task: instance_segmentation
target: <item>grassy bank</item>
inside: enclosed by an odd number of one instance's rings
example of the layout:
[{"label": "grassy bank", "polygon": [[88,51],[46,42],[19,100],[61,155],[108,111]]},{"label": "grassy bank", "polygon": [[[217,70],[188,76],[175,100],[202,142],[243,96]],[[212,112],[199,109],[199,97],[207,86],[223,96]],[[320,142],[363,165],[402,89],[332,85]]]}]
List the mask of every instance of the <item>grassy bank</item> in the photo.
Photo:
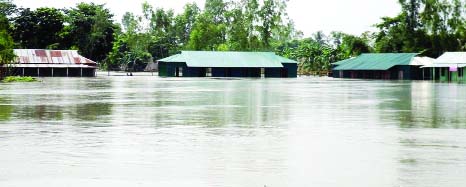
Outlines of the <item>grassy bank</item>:
[{"label": "grassy bank", "polygon": [[5,83],[18,82],[34,82],[38,81],[38,79],[31,77],[25,77],[13,76],[10,76],[6,77],[1,81]]}]

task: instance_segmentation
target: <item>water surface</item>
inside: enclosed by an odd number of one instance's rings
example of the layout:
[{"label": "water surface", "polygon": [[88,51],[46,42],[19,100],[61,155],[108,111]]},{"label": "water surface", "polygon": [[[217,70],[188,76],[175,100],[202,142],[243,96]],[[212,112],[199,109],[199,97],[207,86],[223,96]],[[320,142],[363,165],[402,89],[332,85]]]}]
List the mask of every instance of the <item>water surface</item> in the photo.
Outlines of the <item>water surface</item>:
[{"label": "water surface", "polygon": [[0,85],[0,186],[194,186],[243,187],[308,186],[331,187],[337,186],[354,187],[374,186],[383,187],[438,187],[466,186],[466,85],[412,81],[374,81],[303,77],[296,79],[222,79],[200,78],[116,77],[101,76],[97,78],[44,78],[39,83],[13,83]]}]

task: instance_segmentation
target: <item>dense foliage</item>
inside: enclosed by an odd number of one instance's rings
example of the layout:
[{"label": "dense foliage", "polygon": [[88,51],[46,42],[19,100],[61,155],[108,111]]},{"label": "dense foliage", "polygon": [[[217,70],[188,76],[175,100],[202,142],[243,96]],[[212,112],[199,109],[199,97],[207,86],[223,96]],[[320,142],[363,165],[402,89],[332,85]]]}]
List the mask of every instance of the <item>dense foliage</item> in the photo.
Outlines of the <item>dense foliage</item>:
[{"label": "dense foliage", "polygon": [[11,62],[15,57],[14,53],[13,52],[14,43],[12,38],[9,34],[8,29],[8,23],[7,18],[3,15],[0,14],[0,65],[2,65]]},{"label": "dense foliage", "polygon": [[5,68],[2,68],[4,65],[9,63],[14,60],[15,56],[14,52],[13,51],[14,43],[12,37],[11,38],[10,33],[9,22],[7,16],[8,14],[12,13],[15,8],[15,7],[11,2],[2,0],[1,2],[0,0],[0,11],[1,9],[0,16],[0,80],[1,80],[5,77],[7,72]]},{"label": "dense foliage", "polygon": [[0,55],[2,62],[10,61],[13,47],[24,48],[77,49],[86,57],[99,62],[103,68],[109,67],[141,69],[146,63],[169,56],[183,50],[260,51],[274,51],[281,55],[300,61],[300,72],[305,73],[330,70],[331,63],[367,52],[419,52],[427,56],[436,57],[446,51],[466,51],[466,3],[461,0],[398,0],[402,10],[396,17],[383,17],[380,22],[374,25],[376,32],[367,32],[358,36],[337,32],[326,34],[318,32],[307,38],[302,38],[302,33],[296,30],[293,22],[286,13],[288,0],[206,0],[205,7],[199,7],[194,3],[188,3],[178,15],[174,11],[154,7],[146,2],[142,6],[144,10],[140,13],[126,13],[120,23],[116,23],[112,14],[105,6],[91,3],[81,3],[70,9],[40,8],[34,10],[16,7],[10,0],[0,0]]},{"label": "dense foliage", "polygon": [[447,51],[457,51],[466,50],[466,2],[459,0],[398,0],[402,7],[402,11],[397,17],[386,17],[382,18],[382,22],[375,26],[380,30],[375,35],[375,50],[378,52],[421,52],[428,56],[436,57]]},{"label": "dense foliage", "polygon": [[287,41],[299,33],[293,28],[293,24],[286,14],[286,0],[265,0],[261,1],[253,0],[230,1],[216,0],[207,0],[202,10],[194,3],[185,4],[183,11],[176,16],[172,10],[155,9],[147,3],[143,3],[143,11],[139,16],[129,12],[124,15],[122,22],[122,31],[114,44],[108,60],[112,63],[129,65],[129,67],[169,56],[183,50],[196,50],[245,51],[266,51],[273,50],[273,45]]}]

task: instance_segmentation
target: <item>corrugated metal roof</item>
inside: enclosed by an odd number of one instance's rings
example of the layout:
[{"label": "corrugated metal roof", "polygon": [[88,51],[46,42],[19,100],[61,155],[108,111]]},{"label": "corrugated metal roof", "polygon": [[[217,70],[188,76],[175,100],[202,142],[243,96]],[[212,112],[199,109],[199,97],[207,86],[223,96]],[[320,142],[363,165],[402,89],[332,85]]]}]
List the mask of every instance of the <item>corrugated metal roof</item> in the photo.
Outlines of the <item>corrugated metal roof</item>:
[{"label": "corrugated metal roof", "polygon": [[466,63],[462,64],[454,64],[442,63],[438,63],[436,64],[432,64],[420,67],[423,68],[438,67],[454,67],[461,68],[466,67]]},{"label": "corrugated metal roof", "polygon": [[17,59],[16,64],[77,64],[92,65],[96,65],[96,62],[88,59],[78,54],[78,50],[55,50],[33,49],[14,49],[14,53],[17,55]]},{"label": "corrugated metal roof", "polygon": [[354,59],[356,57],[351,57],[351,58],[343,60],[333,63],[331,64],[336,65],[338,65],[336,66],[341,65]]},{"label": "corrugated metal roof", "polygon": [[410,65],[419,66],[425,66],[432,65],[434,63],[435,59],[428,57],[414,57],[410,63]]},{"label": "corrugated metal roof", "polygon": [[433,60],[432,64],[427,65],[423,66],[423,68],[432,67],[466,67],[466,52],[446,52],[441,56],[436,59]]},{"label": "corrugated metal roof", "polygon": [[369,53],[367,54],[363,54],[355,58],[349,60],[336,67],[334,70],[387,70],[395,66],[400,65],[410,65],[413,58],[419,54],[415,53]]},{"label": "corrugated metal roof", "polygon": [[434,62],[434,64],[442,63],[451,64],[466,64],[466,52],[445,52],[444,54],[437,58]]},{"label": "corrugated metal roof", "polygon": [[4,65],[1,67],[7,67],[24,68],[96,68],[96,66],[91,66],[83,64],[7,64],[9,65]]},{"label": "corrugated metal roof", "polygon": [[181,57],[181,54],[175,54],[177,55],[173,55],[159,60],[157,61],[166,62],[185,62],[185,60],[179,57]]},{"label": "corrugated metal roof", "polygon": [[157,61],[162,62],[184,62],[190,67],[283,67],[282,63],[296,63],[298,62],[279,56],[272,52],[225,52],[203,51],[182,51],[182,53],[165,58]]}]

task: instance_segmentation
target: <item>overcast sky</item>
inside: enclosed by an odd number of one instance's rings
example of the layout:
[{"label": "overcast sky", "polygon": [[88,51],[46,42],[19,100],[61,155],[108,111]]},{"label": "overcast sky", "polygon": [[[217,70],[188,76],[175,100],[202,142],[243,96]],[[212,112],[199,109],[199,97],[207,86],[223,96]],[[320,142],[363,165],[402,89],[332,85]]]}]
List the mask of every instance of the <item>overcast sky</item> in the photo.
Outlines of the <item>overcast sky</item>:
[{"label": "overcast sky", "polygon": [[[380,21],[380,17],[387,16],[395,16],[400,10],[396,0],[290,0],[288,4],[288,11],[289,15],[295,22],[296,28],[304,32],[305,36],[309,36],[313,33],[320,30],[328,33],[331,31],[341,31],[353,34],[359,34],[365,31],[373,30],[372,25]],[[196,2],[200,7],[204,7],[204,0],[113,0],[14,0],[15,4],[21,7],[36,8],[46,6],[50,6],[58,8],[71,7],[80,2],[93,2],[99,4],[105,3],[110,10],[116,15],[116,19],[119,23],[123,14],[128,11],[139,14],[141,11],[141,4],[146,1],[155,7],[160,7],[170,9],[174,9],[176,13],[182,11],[184,5],[188,2]]]}]

